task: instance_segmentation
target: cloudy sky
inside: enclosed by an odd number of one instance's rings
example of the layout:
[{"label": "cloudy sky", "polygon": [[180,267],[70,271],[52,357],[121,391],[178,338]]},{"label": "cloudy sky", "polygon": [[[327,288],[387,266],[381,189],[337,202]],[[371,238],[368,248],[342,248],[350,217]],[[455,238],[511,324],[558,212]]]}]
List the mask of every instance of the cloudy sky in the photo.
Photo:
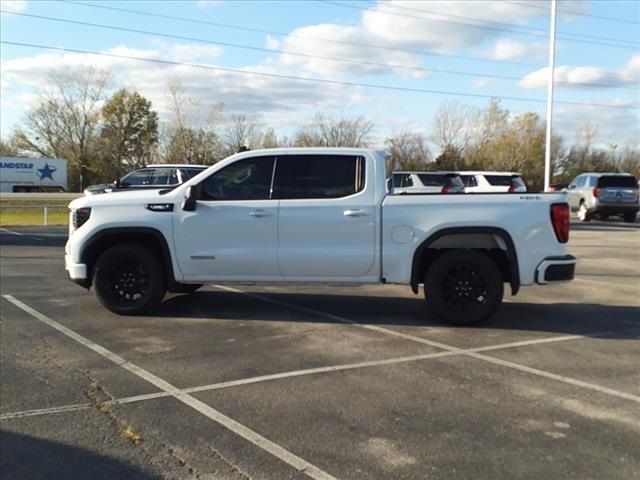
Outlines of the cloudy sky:
[{"label": "cloudy sky", "polygon": [[[179,79],[189,95],[206,105],[223,101],[227,112],[258,115],[281,135],[288,134],[317,111],[329,115],[365,115],[375,123],[377,138],[405,129],[430,132],[433,114],[444,101],[451,100],[480,107],[496,96],[513,115],[532,110],[545,117],[547,88],[550,2],[545,0],[459,1],[367,1],[266,1],[225,0],[171,1],[90,1],[1,0],[1,100],[1,134],[6,139],[33,101],[35,89],[42,87],[47,72],[53,68],[95,65],[112,71],[115,86],[138,90],[153,102],[154,108],[166,119],[168,81]],[[576,127],[588,121],[598,126],[598,143],[639,146],[640,131],[640,3],[636,0],[559,0],[553,129],[573,143]]]}]

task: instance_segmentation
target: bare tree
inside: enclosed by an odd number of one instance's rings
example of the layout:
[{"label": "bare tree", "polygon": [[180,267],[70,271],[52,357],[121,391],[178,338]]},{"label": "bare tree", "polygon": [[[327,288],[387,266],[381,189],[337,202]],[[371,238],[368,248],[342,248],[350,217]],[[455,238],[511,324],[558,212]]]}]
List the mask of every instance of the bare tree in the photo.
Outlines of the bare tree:
[{"label": "bare tree", "polygon": [[474,120],[478,115],[477,111],[468,105],[461,104],[456,101],[445,101],[439,108],[433,119],[433,132],[432,139],[443,151],[447,149],[452,149],[462,153],[467,146],[472,136]]},{"label": "bare tree", "polygon": [[248,116],[244,115],[232,115],[229,120],[224,130],[223,134],[224,152],[228,155],[238,152],[243,148],[248,148],[252,149],[261,147],[263,134],[257,117]]},{"label": "bare tree", "polygon": [[161,143],[162,156],[165,162],[171,163],[204,164],[213,164],[221,158],[220,120],[224,105],[220,102],[214,102],[206,108],[199,102],[186,94],[179,80],[171,79],[168,86],[168,97],[172,115],[169,125],[164,128]]},{"label": "bare tree", "polygon": [[320,114],[316,114],[311,122],[298,130],[295,135],[293,145],[301,147],[366,147],[370,144],[370,139],[374,126],[372,122],[361,116],[351,118],[347,117],[333,118]]},{"label": "bare tree", "polygon": [[12,140],[7,141],[0,139],[0,156],[8,156],[12,157],[19,156],[19,149],[17,148]]},{"label": "bare tree", "polygon": [[96,144],[98,126],[100,119],[100,104],[104,100],[111,76],[109,72],[93,67],[82,67],[75,69],[61,69],[53,70],[47,75],[48,88],[39,91],[37,105],[28,111],[24,120],[24,129],[18,128],[13,136],[18,147],[45,156],[65,157],[69,160],[70,187],[82,189],[85,183],[85,175],[93,172],[97,161]]},{"label": "bare tree", "polygon": [[389,160],[387,166],[389,170],[387,173],[397,170],[423,170],[428,168],[429,164],[432,160],[432,156],[427,144],[427,137],[423,134],[419,132],[414,132],[402,131],[391,136],[385,139],[385,145]]}]

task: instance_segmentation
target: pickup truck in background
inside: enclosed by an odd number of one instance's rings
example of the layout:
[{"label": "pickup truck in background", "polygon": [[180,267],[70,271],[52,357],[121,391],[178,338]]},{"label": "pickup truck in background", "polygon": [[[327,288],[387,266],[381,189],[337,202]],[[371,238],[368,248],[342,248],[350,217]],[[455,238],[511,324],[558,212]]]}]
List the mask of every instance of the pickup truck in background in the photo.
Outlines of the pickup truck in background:
[{"label": "pickup truck in background", "polygon": [[0,192],[11,192],[15,193],[22,192],[67,191],[67,160],[63,159],[49,158],[11,157],[0,157]]},{"label": "pickup truck in background", "polygon": [[179,186],[166,190],[121,192],[117,195],[86,196],[70,202],[70,234],[65,249],[65,265],[71,280],[86,288],[93,286],[100,303],[117,314],[138,314],[158,306],[167,291],[189,293],[206,283],[256,283],[407,284],[416,294],[422,284],[431,313],[454,324],[473,325],[491,317],[501,304],[505,282],[514,296],[523,285],[561,283],[573,279],[576,259],[566,253],[569,234],[569,207],[566,193],[525,194],[507,193],[467,195],[417,194],[389,195],[386,184],[384,153],[363,149],[316,148],[259,150],[238,153],[218,163]]}]

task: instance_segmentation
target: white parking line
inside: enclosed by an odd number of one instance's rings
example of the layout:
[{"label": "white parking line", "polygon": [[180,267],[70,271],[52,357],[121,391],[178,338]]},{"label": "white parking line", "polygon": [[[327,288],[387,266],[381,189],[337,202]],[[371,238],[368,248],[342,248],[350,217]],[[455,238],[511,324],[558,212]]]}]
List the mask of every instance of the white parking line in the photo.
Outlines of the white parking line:
[{"label": "white parking line", "polygon": [[[317,310],[285,302],[273,300],[265,296],[225,286],[214,285],[220,289],[241,294],[267,302],[328,318],[344,323],[351,324],[359,327],[402,338],[415,342],[428,345],[495,364],[572,385],[588,389],[609,395],[640,403],[640,396],[612,389],[588,382],[581,381],[573,378],[555,374],[512,362],[502,360],[475,352],[462,349],[456,347],[395,331],[387,328],[371,325],[362,324],[356,321]],[[586,336],[575,335],[574,338],[586,338]]]},{"label": "white parking line", "polygon": [[[198,386],[181,389],[183,393],[196,393],[270,381],[281,379],[334,372],[360,369],[432,359],[455,356],[464,354],[499,350],[550,343],[554,343],[580,339],[601,337],[620,332],[606,331],[583,336],[575,335],[569,335],[498,344],[455,351],[447,351],[403,357],[397,357],[388,359],[345,364],[284,372]],[[13,412],[0,415],[0,421],[15,418],[53,414],[90,408],[93,404],[77,404],[50,408]],[[106,405],[120,405],[168,397],[172,395],[164,391],[120,398],[102,402]],[[640,330],[640,327],[627,329],[621,331]]]},{"label": "white parking line", "polygon": [[6,229],[7,228],[0,228],[0,232],[6,233],[18,236],[23,236],[23,234],[21,233]]},{"label": "white parking line", "polygon": [[323,480],[337,480],[333,476],[294,454],[243,425],[179,389],[157,376],[128,361],[107,349],[97,344],[39,312],[10,295],[3,295],[4,298],[35,318],[102,356],[124,369],[145,380],[171,396],[233,432],[291,466],[300,472],[314,479]]},{"label": "white parking line", "polygon": [[[506,343],[455,351],[447,351],[403,357],[330,366],[284,372],[198,386],[181,389],[180,391],[186,393],[196,393],[270,381],[287,378],[326,373],[359,369],[453,356],[471,353],[501,350],[526,346],[531,346],[548,343],[554,343],[589,338],[596,338],[619,332],[607,331],[582,336],[570,335]],[[6,413],[0,415],[0,421],[16,418],[54,414],[91,408],[94,404],[75,404],[63,406]],[[172,396],[172,394],[165,391],[120,398],[102,402],[106,405],[122,405]],[[640,330],[639,327],[622,331]],[[523,367],[530,371],[529,367]],[[503,360],[494,359],[500,362]]]},{"label": "white parking line", "polygon": [[46,408],[15,412],[7,413],[0,415],[0,420],[5,420],[33,416],[37,416],[54,414],[67,412],[88,409],[93,405],[87,403],[85,404],[76,404],[57,407]]}]

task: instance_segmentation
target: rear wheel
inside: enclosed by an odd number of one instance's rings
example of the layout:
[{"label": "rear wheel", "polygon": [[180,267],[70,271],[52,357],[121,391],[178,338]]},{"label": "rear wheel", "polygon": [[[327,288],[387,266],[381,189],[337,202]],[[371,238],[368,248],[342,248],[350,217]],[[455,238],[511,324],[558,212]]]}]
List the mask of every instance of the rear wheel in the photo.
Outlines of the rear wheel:
[{"label": "rear wheel", "polygon": [[581,202],[578,211],[578,217],[581,222],[589,222],[591,219],[591,215],[587,208],[585,201]]},{"label": "rear wheel", "polygon": [[97,297],[101,304],[112,312],[119,314],[131,315],[146,312],[159,304],[166,292],[165,278],[163,270],[156,258],[148,248],[136,243],[117,244],[105,251],[96,262],[94,270],[94,284]]},{"label": "rear wheel", "polygon": [[502,301],[504,289],[502,276],[496,264],[486,256],[478,252],[467,250],[453,250],[437,258],[426,273],[424,286],[428,307],[436,316],[456,325],[468,326],[477,324],[489,318],[496,312]]},{"label": "rear wheel", "polygon": [[634,213],[626,213],[623,215],[624,221],[628,223],[632,223],[635,222],[637,216],[637,212],[632,212]]}]

